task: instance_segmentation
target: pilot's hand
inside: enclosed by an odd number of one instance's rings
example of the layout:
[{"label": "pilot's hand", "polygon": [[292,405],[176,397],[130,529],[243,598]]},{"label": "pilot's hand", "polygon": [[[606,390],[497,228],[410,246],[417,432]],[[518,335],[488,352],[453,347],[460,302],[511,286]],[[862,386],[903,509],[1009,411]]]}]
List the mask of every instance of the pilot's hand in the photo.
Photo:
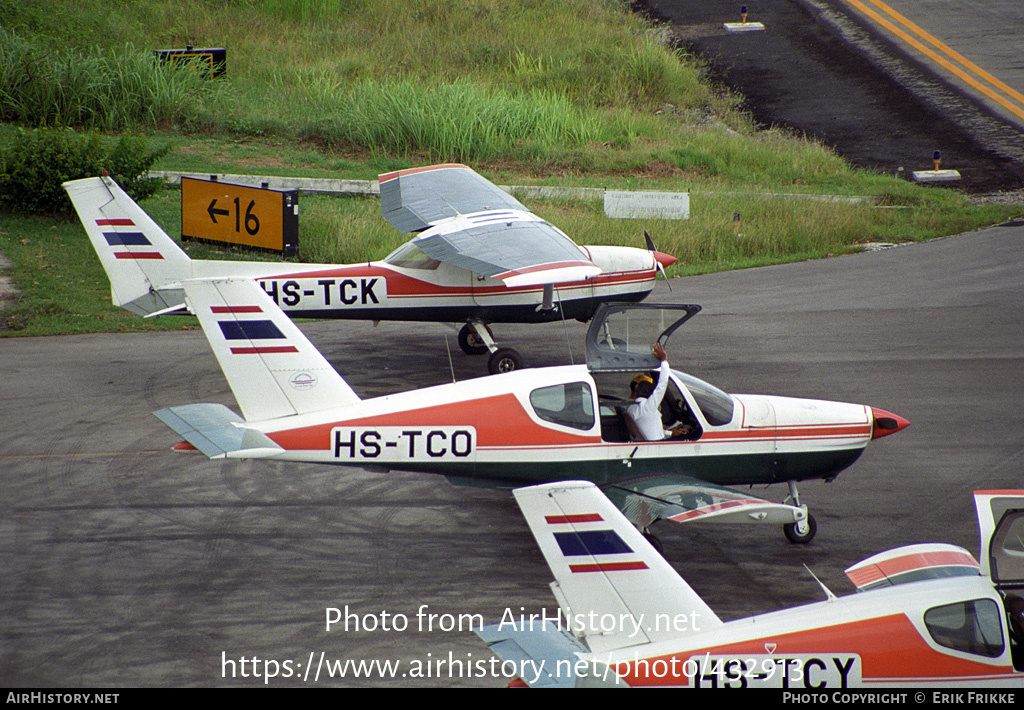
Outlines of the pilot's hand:
[{"label": "pilot's hand", "polygon": [[667,361],[667,354],[662,344],[660,343],[655,343],[652,348],[653,353],[658,360],[663,361]]},{"label": "pilot's hand", "polygon": [[686,437],[690,436],[693,430],[689,425],[681,425],[671,429],[671,438],[679,438]]}]

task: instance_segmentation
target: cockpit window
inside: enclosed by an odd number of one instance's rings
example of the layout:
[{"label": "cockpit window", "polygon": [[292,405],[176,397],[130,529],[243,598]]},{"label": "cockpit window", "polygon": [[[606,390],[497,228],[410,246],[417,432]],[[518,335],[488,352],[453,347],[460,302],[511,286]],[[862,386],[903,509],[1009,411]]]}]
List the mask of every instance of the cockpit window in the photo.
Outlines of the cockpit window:
[{"label": "cockpit window", "polygon": [[531,392],[530,401],[538,417],[549,422],[581,430],[590,430],[595,422],[592,393],[589,384],[581,382],[540,388]]},{"label": "cockpit window", "polygon": [[960,651],[990,657],[999,657],[1004,649],[999,608],[992,599],[979,599],[935,607],[926,611],[924,615],[924,622],[934,641],[940,645]]},{"label": "cockpit window", "polygon": [[732,421],[734,410],[734,401],[729,395],[715,387],[695,377],[673,370],[673,374],[689,391],[693,396],[706,421],[713,426],[721,426]]},{"label": "cockpit window", "polygon": [[433,270],[437,269],[441,262],[428,256],[412,242],[408,242],[394,251],[385,259],[385,263],[398,267],[412,269]]}]

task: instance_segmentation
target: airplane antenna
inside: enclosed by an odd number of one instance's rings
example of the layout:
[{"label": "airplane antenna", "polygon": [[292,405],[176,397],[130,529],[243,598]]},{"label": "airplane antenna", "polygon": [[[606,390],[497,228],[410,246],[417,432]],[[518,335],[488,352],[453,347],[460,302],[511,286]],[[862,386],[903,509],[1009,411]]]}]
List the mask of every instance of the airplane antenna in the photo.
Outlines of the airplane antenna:
[{"label": "airplane antenna", "polygon": [[455,383],[456,381],[451,353],[450,345],[447,334],[446,332],[445,337],[446,347],[449,361],[450,369],[452,376],[452,382]]},{"label": "airplane antenna", "polygon": [[820,580],[807,565],[808,564],[804,563],[804,567],[825,593],[828,601],[835,601],[838,599]]}]

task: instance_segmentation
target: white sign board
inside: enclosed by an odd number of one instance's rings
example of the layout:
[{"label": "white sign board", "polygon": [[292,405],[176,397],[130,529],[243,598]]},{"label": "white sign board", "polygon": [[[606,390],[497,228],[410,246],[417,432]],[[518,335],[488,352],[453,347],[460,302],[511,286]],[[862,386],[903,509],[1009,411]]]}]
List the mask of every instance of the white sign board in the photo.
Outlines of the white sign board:
[{"label": "white sign board", "polygon": [[631,219],[653,218],[658,219],[689,219],[689,193],[613,191],[605,191],[604,202],[605,215],[610,218]]}]

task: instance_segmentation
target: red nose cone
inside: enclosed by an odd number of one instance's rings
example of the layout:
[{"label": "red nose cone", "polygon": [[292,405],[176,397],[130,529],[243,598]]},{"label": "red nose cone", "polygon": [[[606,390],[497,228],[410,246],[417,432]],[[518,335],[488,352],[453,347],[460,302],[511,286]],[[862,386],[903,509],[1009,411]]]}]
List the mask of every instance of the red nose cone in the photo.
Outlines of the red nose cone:
[{"label": "red nose cone", "polygon": [[671,255],[658,251],[653,252],[655,260],[663,267],[667,267],[677,262],[677,258]]},{"label": "red nose cone", "polygon": [[909,426],[909,421],[899,416],[878,408],[872,408],[873,422],[872,439],[878,439],[897,432]]}]

